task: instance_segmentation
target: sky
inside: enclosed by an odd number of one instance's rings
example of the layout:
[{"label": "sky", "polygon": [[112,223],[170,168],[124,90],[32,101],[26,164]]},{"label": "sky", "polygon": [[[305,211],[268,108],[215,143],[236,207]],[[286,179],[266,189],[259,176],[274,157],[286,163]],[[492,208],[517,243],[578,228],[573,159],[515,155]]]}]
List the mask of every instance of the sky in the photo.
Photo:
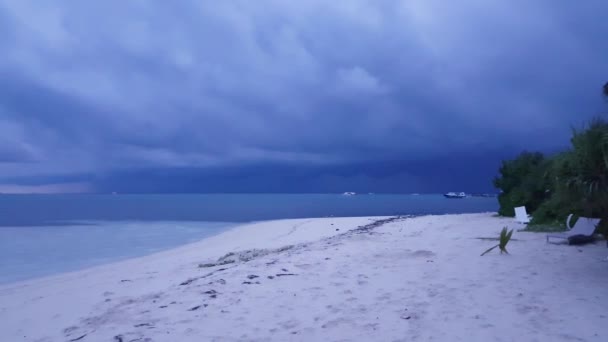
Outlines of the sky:
[{"label": "sky", "polygon": [[492,180],[502,159],[511,158],[524,149],[552,153],[567,148],[572,127],[581,127],[589,118],[606,113],[607,103],[601,96],[601,87],[608,79],[608,4],[605,0],[565,1],[400,0],[300,1],[186,1],[68,1],[0,0],[0,192],[338,192],[349,191],[398,192],[493,191]]}]

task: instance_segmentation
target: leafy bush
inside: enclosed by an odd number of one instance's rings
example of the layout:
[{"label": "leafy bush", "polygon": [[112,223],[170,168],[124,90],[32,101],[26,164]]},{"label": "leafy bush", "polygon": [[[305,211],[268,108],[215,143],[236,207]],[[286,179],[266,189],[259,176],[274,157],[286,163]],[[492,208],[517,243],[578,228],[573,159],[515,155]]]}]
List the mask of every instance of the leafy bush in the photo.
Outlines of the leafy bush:
[{"label": "leafy bush", "polygon": [[572,142],[572,149],[553,158],[552,166],[548,176],[553,182],[553,191],[550,198],[542,204],[533,216],[532,224],[540,224],[558,221],[562,222],[571,213],[581,216],[607,218],[608,206],[608,122],[596,118],[583,130],[573,132]]},{"label": "leafy bush", "polygon": [[546,159],[539,153],[524,152],[514,160],[504,161],[500,169],[500,176],[494,180],[495,186],[503,191],[499,196],[500,209],[499,214],[505,216],[514,216],[514,207],[524,205],[533,216],[531,225],[563,223],[569,214],[574,213],[575,215],[608,219],[608,120],[594,119],[587,126],[580,130],[573,130],[571,141],[572,149]]},{"label": "leafy bush", "polygon": [[[571,149],[550,158],[544,158],[543,154],[524,152],[514,160],[504,161],[500,169],[500,176],[494,180],[494,185],[503,191],[499,196],[500,209],[499,214],[505,216],[514,216],[514,207],[525,205],[533,217],[530,226],[563,225],[568,215],[572,213],[578,216],[602,218],[599,229],[608,239],[608,122],[604,119],[598,118],[593,120],[581,130],[573,130],[571,141]],[[608,100],[608,82],[603,87],[602,91]]]},{"label": "leafy bush", "polygon": [[544,158],[543,154],[539,153],[522,152],[518,157],[513,160],[503,161],[502,165],[499,170],[500,176],[494,179],[494,186],[501,190],[498,200],[500,205],[499,214],[503,216],[514,216],[514,208],[520,206],[525,206],[529,212],[534,212],[549,195],[550,180],[546,176],[550,166],[551,161]]}]

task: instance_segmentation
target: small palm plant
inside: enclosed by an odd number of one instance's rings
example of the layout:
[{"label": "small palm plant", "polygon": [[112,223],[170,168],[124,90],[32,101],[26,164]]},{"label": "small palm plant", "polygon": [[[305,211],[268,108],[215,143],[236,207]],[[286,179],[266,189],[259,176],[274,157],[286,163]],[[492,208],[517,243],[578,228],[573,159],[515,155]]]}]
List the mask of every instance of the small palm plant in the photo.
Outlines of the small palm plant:
[{"label": "small palm plant", "polygon": [[491,251],[497,247],[499,247],[500,251],[501,254],[506,253],[504,254],[509,254],[507,250],[506,251],[506,247],[511,238],[513,231],[513,230],[508,231],[508,227],[504,227],[501,232],[500,235],[499,240],[499,244],[496,245],[490,248],[480,255],[483,256]]}]

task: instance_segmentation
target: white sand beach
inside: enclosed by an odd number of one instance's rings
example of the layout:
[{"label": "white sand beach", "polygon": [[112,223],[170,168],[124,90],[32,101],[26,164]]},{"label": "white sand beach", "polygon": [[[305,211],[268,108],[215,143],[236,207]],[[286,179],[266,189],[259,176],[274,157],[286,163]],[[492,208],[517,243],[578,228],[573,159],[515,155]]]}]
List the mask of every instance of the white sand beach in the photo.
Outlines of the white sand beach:
[{"label": "white sand beach", "polygon": [[[369,217],[280,220],[245,225],[199,242],[157,254],[71,273],[0,286],[0,341],[123,341],[533,341],[608,341],[608,250],[604,243],[576,247],[545,243],[544,234],[516,232],[508,246],[509,255],[502,255],[496,250],[481,258],[480,253],[496,243],[479,237],[497,237],[501,227],[524,228],[511,219],[495,217],[491,213],[404,218]],[[231,251],[236,254],[220,259]]]}]

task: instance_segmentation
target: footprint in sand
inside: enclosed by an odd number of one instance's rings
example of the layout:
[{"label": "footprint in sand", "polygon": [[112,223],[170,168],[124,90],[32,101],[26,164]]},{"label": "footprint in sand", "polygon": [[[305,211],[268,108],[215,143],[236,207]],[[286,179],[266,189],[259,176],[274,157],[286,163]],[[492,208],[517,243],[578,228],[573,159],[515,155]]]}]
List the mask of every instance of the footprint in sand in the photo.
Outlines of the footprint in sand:
[{"label": "footprint in sand", "polygon": [[367,306],[361,304],[357,306],[356,311],[360,313],[366,313],[370,310],[367,307]]},{"label": "footprint in sand", "polygon": [[353,322],[350,320],[342,318],[338,318],[338,319],[328,321],[324,324],[321,327],[325,329],[329,328],[333,328],[342,325],[350,324]]},{"label": "footprint in sand", "polygon": [[516,308],[518,313],[522,314],[535,313],[539,313],[548,311],[548,309],[539,307],[540,306],[534,305],[521,305]]},{"label": "footprint in sand", "polygon": [[335,314],[340,312],[342,310],[338,308],[333,306],[334,305],[327,305],[326,308],[331,312],[329,313]]},{"label": "footprint in sand", "polygon": [[376,297],[376,300],[379,301],[387,301],[391,299],[391,294],[387,292],[384,293]]},{"label": "footprint in sand", "polygon": [[311,292],[315,291],[319,291],[323,290],[323,288],[318,286],[314,286],[316,287],[311,287],[304,290],[307,291],[311,291]]},{"label": "footprint in sand", "polygon": [[308,270],[312,268],[313,268],[314,265],[310,264],[296,264],[298,265],[293,265],[297,268],[304,270]]},{"label": "footprint in sand", "polygon": [[410,256],[415,257],[419,257],[428,258],[432,257],[436,255],[434,252],[426,250],[416,250],[410,254]]},{"label": "footprint in sand", "polygon": [[432,289],[427,289],[427,296],[433,298],[431,297],[436,297],[439,293],[440,292],[436,289],[434,289],[430,288]]},{"label": "footprint in sand", "polygon": [[296,320],[289,320],[287,321],[279,322],[278,325],[282,328],[286,330],[290,330],[299,326],[300,322]]},{"label": "footprint in sand", "polygon": [[368,323],[363,326],[364,329],[372,331],[376,331],[379,328],[380,324],[378,323]]}]

